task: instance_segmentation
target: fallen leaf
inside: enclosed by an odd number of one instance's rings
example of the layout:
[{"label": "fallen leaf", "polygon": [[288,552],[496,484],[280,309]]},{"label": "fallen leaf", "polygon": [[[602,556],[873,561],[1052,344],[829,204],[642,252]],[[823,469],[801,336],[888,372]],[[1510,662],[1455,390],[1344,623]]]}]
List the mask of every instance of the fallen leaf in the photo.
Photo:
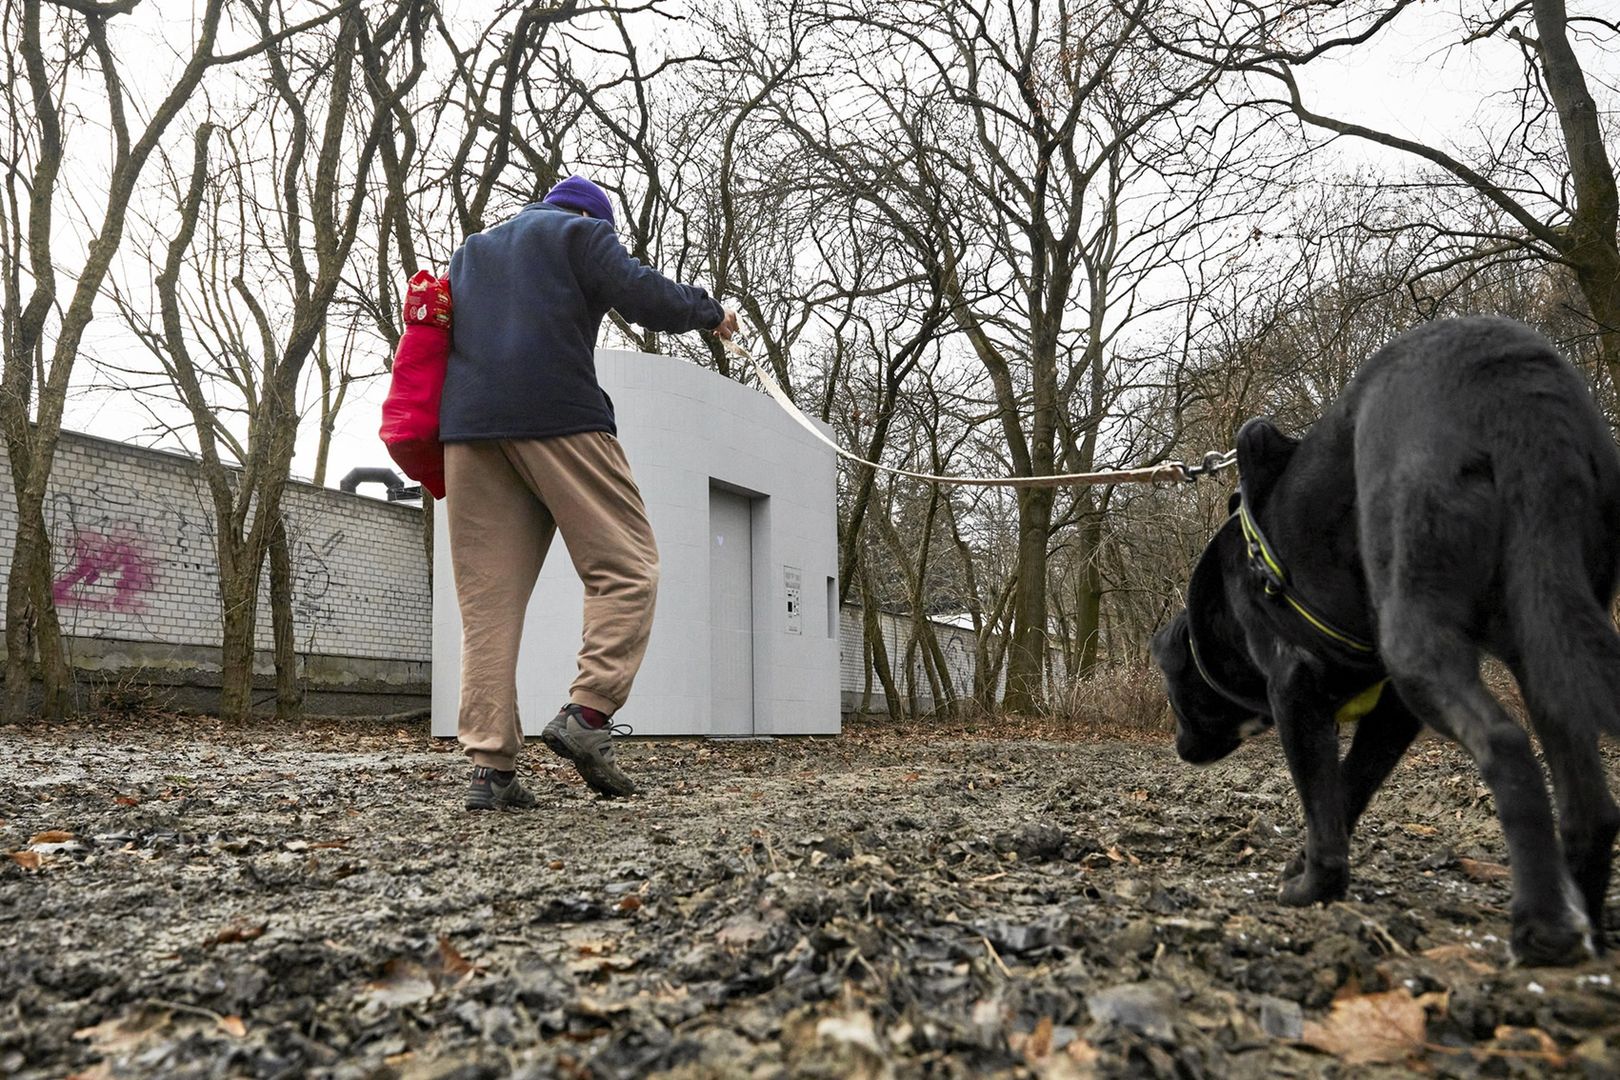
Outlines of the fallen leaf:
[{"label": "fallen leaf", "polygon": [[1302,1043],[1333,1055],[1350,1065],[1401,1062],[1425,1046],[1426,1018],[1424,1004],[1402,988],[1382,993],[1367,994],[1335,1001],[1328,1017],[1322,1021],[1306,1021]]},{"label": "fallen leaf", "polygon": [[117,796],[114,801],[117,805],[125,807],[134,807],[139,805],[139,799],[131,796]]},{"label": "fallen leaf", "polygon": [[450,942],[447,937],[441,936],[438,941],[438,954],[440,967],[443,972],[451,976],[458,977],[468,976],[476,970],[474,965],[458,952]]},{"label": "fallen leaf", "polygon": [[[1558,1044],[1549,1033],[1538,1028],[1527,1028],[1500,1024],[1493,1032],[1493,1041],[1511,1045],[1503,1049],[1512,1049],[1514,1044],[1535,1043],[1534,1047],[1526,1047],[1519,1052],[1530,1055],[1541,1055],[1550,1067],[1561,1068],[1568,1064],[1567,1058],[1559,1051]],[[1478,1054],[1483,1057],[1492,1056],[1492,1048],[1479,1048]]]},{"label": "fallen leaf", "polygon": [[347,847],[350,842],[348,839],[336,839],[338,840],[323,841],[311,843],[309,847],[313,849],[325,849],[342,848]]},{"label": "fallen leaf", "polygon": [[26,870],[38,870],[42,862],[42,857],[39,853],[31,851],[17,851],[8,853],[8,858]]},{"label": "fallen leaf", "polygon": [[232,1037],[239,1039],[244,1038],[247,1034],[245,1024],[240,1016],[232,1014],[219,1017],[218,1026]]},{"label": "fallen leaf", "polygon": [[1458,942],[1451,944],[1433,947],[1420,953],[1423,958],[1443,964],[1452,963],[1459,964],[1478,974],[1486,974],[1495,970],[1483,951],[1467,943]]},{"label": "fallen leaf", "polygon": [[60,844],[72,842],[76,839],[75,834],[69,831],[61,830],[48,830],[37,834],[29,840],[29,845],[46,844]]},{"label": "fallen leaf", "polygon": [[262,936],[267,928],[267,922],[261,921],[256,922],[245,919],[238,919],[203,941],[203,948],[211,948],[217,945],[250,941]]},{"label": "fallen leaf", "polygon": [[1438,831],[1435,827],[1429,825],[1418,823],[1402,823],[1400,828],[1409,835],[1426,837],[1436,835]]},{"label": "fallen leaf", "polygon": [[624,912],[629,912],[639,910],[643,905],[640,897],[632,893],[621,898],[616,906],[617,910]]},{"label": "fallen leaf", "polygon": [[901,778],[903,783],[915,783],[920,779],[921,775],[920,771],[911,771]]},{"label": "fallen leaf", "polygon": [[409,960],[393,959],[385,965],[382,978],[366,985],[374,999],[385,1005],[398,1006],[413,1004],[431,998],[437,989],[428,974],[421,965]]},{"label": "fallen leaf", "polygon": [[1064,1051],[1073,1061],[1083,1068],[1087,1069],[1096,1068],[1101,1055],[1094,1045],[1082,1038],[1076,1038],[1067,1044]]},{"label": "fallen leaf", "polygon": [[1029,1036],[1024,1048],[1024,1055],[1031,1060],[1039,1060],[1049,1056],[1051,1049],[1054,1026],[1052,1018],[1048,1016],[1042,1016]]},{"label": "fallen leaf", "polygon": [[1501,864],[1482,861],[1462,857],[1457,860],[1459,866],[1467,877],[1474,881],[1484,883],[1510,879],[1512,870]]},{"label": "fallen leaf", "polygon": [[556,860],[554,859],[548,863],[548,868],[552,870],[560,870],[564,868],[564,862],[561,860]]}]

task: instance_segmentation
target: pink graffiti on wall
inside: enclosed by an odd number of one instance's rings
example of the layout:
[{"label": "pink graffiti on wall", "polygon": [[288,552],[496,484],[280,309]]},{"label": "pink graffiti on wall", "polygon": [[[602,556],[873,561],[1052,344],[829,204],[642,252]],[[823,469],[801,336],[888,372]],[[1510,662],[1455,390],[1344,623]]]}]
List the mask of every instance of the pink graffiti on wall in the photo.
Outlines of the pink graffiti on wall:
[{"label": "pink graffiti on wall", "polygon": [[130,612],[142,610],[142,595],[151,590],[155,583],[155,572],[141,539],[131,534],[121,533],[109,536],[94,530],[83,529],[76,532],[73,538],[74,565],[53,581],[53,596],[57,606]]}]

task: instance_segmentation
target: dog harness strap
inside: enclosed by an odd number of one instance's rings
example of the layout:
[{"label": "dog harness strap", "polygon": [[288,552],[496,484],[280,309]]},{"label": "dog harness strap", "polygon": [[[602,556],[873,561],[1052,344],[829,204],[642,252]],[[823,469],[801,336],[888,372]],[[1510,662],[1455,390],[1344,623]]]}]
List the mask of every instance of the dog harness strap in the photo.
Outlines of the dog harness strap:
[{"label": "dog harness strap", "polygon": [[1341,725],[1357,722],[1376,708],[1390,680],[1386,677],[1363,690],[1339,707],[1335,714],[1335,722]]},{"label": "dog harness strap", "polygon": [[1287,573],[1272,547],[1266,540],[1240,491],[1240,500],[1236,513],[1245,538],[1249,562],[1263,580],[1263,589],[1268,596],[1280,597],[1303,619],[1319,633],[1353,652],[1370,656],[1376,653],[1375,645],[1338,628],[1308,605],[1288,583]]},{"label": "dog harness strap", "polygon": [[1217,679],[1204,663],[1197,646],[1195,637],[1189,622],[1188,631],[1188,647],[1196,669],[1208,687],[1232,703],[1249,710],[1264,714],[1269,710],[1269,703],[1254,699],[1231,689]]}]

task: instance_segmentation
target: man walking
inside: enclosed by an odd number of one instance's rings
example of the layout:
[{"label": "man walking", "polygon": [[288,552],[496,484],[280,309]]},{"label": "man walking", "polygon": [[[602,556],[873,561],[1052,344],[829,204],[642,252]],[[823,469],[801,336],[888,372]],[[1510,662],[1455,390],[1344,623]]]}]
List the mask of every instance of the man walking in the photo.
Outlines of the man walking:
[{"label": "man walking", "polygon": [[507,221],[468,238],[451,258],[452,345],[441,405],[451,556],[463,628],[459,738],[474,767],[465,805],[472,810],[533,806],[534,798],[515,777],[515,760],[523,740],[516,704],[516,664],[526,606],[553,536],[560,529],[585,589],[583,642],[568,702],[542,732],[546,746],[575,764],[586,784],[606,797],[631,795],[636,788],[614,761],[612,714],[623,705],[646,650],[656,595],[659,559],[642,500],[617,438],[612,402],[597,384],[593,353],[601,321],[610,309],[650,330],[672,332],[707,329],[728,340],[736,330],[736,317],[697,287],[675,283],[630,257],[615,235],[612,206],[605,191],[581,176],[569,177]]}]

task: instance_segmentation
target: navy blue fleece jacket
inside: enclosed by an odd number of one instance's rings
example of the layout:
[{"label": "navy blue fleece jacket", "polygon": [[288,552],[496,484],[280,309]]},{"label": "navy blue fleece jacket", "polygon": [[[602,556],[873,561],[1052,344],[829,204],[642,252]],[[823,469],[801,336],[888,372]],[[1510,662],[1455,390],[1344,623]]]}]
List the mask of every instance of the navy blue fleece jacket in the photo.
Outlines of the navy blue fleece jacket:
[{"label": "navy blue fleece jacket", "polygon": [[598,385],[594,363],[595,344],[602,319],[610,309],[653,331],[676,332],[714,328],[725,312],[703,289],[676,283],[630,257],[609,223],[546,204],[532,203],[512,219],[468,238],[451,258],[452,344],[440,411],[441,440],[448,442],[508,438],[542,438],[591,431],[617,432],[611,401]]}]

